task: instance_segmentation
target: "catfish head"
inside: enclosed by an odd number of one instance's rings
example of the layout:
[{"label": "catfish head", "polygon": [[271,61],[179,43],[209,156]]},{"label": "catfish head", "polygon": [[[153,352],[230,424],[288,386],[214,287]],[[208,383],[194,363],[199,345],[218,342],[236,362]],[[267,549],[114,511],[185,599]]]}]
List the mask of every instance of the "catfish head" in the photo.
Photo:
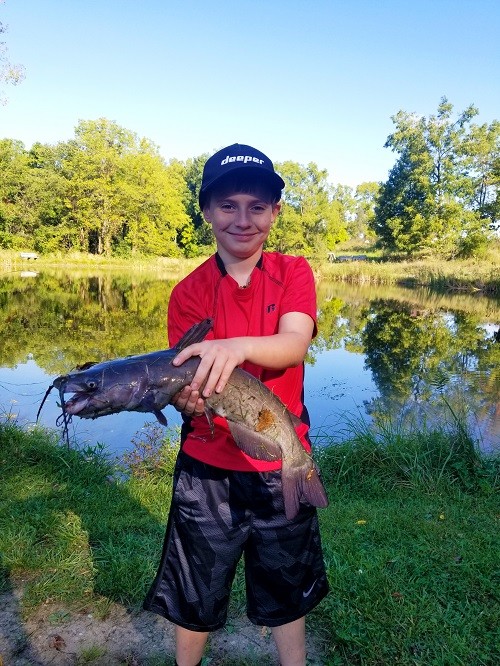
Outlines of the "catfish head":
[{"label": "catfish head", "polygon": [[[142,401],[147,388],[147,372],[141,371],[140,364],[132,360],[123,359],[119,361],[88,364],[83,368],[60,377],[54,381],[53,386],[59,390],[63,411],[72,416],[76,415],[82,418],[94,418],[123,411],[133,411]],[[65,394],[72,394],[69,399],[65,400]]]},{"label": "catfish head", "polygon": [[181,367],[174,367],[171,362],[181,349],[204,339],[212,326],[212,320],[207,318],[191,327],[173,348],[140,355],[130,356],[97,363],[90,362],[78,367],[74,371],[56,378],[46,392],[37,414],[37,420],[51,389],[56,388],[59,392],[62,413],[56,424],[64,423],[64,432],[67,439],[69,422],[74,415],[84,418],[96,418],[125,411],[152,412],[161,423],[167,426],[167,421],[161,410],[183,386],[189,383],[199,363],[199,358],[188,359]]},{"label": "catfish head", "polygon": [[[96,418],[100,416],[116,413],[124,410],[131,409],[140,404],[145,392],[147,377],[124,372],[124,367],[119,371],[111,366],[110,362],[102,363],[88,363],[76,370],[56,378],[46,392],[37,413],[37,419],[48,396],[53,388],[58,389],[62,413],[55,423],[59,426],[62,422],[64,429],[64,434],[68,439],[68,426],[73,415],[77,415],[83,418]],[[121,359],[122,364],[127,359]],[[68,394],[72,395],[67,399]]]}]

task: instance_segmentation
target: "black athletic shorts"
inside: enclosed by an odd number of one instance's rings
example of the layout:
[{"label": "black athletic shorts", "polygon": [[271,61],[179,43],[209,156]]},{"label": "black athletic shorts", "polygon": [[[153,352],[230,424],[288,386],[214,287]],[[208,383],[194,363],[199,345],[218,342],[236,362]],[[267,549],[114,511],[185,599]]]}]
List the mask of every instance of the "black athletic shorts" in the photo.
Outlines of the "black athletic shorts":
[{"label": "black athletic shorts", "polygon": [[196,631],[211,631],[223,627],[226,621],[229,596],[238,561],[244,554],[248,617],[255,624],[273,627],[293,621],[307,614],[329,591],[322,554],[316,508],[302,503],[298,516],[292,521],[286,520],[281,489],[281,472],[237,472],[220,469],[195,460],[181,452],[178,457],[174,479],[174,490],[161,561],[156,577],[144,603],[144,608],[162,615],[179,626]]}]

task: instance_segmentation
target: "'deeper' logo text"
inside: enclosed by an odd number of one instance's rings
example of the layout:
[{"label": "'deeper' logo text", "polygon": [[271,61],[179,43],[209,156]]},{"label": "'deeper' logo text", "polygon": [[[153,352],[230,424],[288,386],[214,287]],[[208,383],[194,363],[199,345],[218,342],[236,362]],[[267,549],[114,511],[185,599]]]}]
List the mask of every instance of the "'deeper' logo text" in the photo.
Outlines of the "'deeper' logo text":
[{"label": "'deeper' logo text", "polygon": [[264,160],[252,156],[246,155],[240,155],[236,156],[226,156],[226,158],[221,161],[221,165],[223,165],[234,162],[238,161],[242,161],[244,163],[251,162],[259,164],[263,164]]}]

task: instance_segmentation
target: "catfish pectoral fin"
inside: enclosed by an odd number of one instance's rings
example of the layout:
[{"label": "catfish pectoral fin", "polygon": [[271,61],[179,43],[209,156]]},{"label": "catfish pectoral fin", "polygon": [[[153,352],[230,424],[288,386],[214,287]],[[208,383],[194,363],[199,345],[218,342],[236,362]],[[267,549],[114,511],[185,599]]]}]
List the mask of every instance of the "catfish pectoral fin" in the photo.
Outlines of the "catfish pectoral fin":
[{"label": "catfish pectoral fin", "polygon": [[328,505],[328,499],[323,485],[315,466],[309,460],[303,465],[296,467],[290,466],[284,458],[282,468],[282,488],[284,500],[285,513],[288,520],[293,520],[299,511],[300,500],[303,498],[312,506],[323,508]]},{"label": "catfish pectoral fin", "polygon": [[279,460],[282,456],[280,447],[276,443],[264,436],[237,422],[228,421],[230,432],[238,447],[249,456],[258,460],[272,461]]},{"label": "catfish pectoral fin", "polygon": [[205,406],[205,416],[209,425],[212,439],[214,438],[215,434],[215,427],[213,419],[213,416],[214,412],[207,406]]},{"label": "catfish pectoral fin", "polygon": [[157,419],[159,423],[163,425],[164,426],[168,426],[168,422],[164,414],[159,410],[153,410],[153,412]]}]

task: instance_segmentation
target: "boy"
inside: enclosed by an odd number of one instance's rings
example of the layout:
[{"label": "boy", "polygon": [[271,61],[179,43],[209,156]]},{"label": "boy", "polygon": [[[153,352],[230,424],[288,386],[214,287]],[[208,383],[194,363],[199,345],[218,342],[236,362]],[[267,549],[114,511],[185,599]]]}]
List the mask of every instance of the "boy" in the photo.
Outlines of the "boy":
[{"label": "boy", "polygon": [[204,415],[204,400],[214,391],[222,391],[233,369],[239,365],[265,383],[302,421],[296,431],[304,447],[310,451],[308,414],[303,404],[303,361],[316,329],[316,297],[312,271],[304,258],[263,252],[263,246],[280,209],[279,203],[284,183],[267,156],[249,145],[235,144],[216,153],[205,163],[199,200],[205,219],[212,225],[218,252],[174,287],[168,307],[169,344],[174,345],[192,325],[209,316],[215,322],[208,338],[181,351],[173,362],[178,365],[195,355],[202,359],[192,383],[178,394],[175,407],[183,412],[181,447],[174,477],[174,490],[160,568],[145,601],[145,608],[161,614],[175,624],[177,666],[199,666],[209,633],[225,625],[229,594],[238,560],[244,552],[248,617],[253,623],[271,627],[282,666],[305,666],[305,615],[327,594],[328,586],[323,562],[316,510],[304,502],[293,521],[286,520],[281,490],[280,463],[252,459],[237,447],[223,418],[215,417],[212,426]]}]

